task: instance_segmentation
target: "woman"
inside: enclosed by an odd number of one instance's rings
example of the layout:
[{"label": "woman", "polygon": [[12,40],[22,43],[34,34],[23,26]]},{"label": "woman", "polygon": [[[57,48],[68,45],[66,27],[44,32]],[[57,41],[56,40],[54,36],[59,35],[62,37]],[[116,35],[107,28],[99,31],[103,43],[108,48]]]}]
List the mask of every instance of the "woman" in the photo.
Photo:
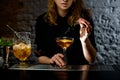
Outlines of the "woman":
[{"label": "woman", "polygon": [[73,37],[74,39],[74,41],[70,47],[68,47],[67,52],[67,64],[70,64],[75,65],[86,64],[90,64],[94,62],[96,58],[96,50],[95,46],[94,33],[93,28],[94,28],[90,12],[85,6],[82,0],[48,0],[48,11],[37,18],[36,27],[35,25],[36,31],[36,37],[35,41],[37,45],[37,50],[36,55],[37,53],[39,63],[46,64],[55,64],[61,67],[65,65],[67,65],[66,64],[63,59],[64,57],[64,55],[62,53],[62,49],[56,43],[55,39],[60,36],[66,36]]}]

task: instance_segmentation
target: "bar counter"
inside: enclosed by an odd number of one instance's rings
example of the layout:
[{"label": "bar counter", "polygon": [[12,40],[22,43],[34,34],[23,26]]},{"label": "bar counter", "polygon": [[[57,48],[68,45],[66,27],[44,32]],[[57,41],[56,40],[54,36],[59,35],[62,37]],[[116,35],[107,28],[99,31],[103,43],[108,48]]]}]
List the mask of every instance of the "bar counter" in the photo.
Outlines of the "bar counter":
[{"label": "bar counter", "polygon": [[120,65],[68,65],[63,68],[61,68],[57,66],[53,65],[37,64],[30,64],[22,66],[19,65],[19,64],[15,64],[5,69],[1,68],[0,71],[1,75],[2,73],[0,80],[9,80],[7,79],[14,80],[120,80]]}]

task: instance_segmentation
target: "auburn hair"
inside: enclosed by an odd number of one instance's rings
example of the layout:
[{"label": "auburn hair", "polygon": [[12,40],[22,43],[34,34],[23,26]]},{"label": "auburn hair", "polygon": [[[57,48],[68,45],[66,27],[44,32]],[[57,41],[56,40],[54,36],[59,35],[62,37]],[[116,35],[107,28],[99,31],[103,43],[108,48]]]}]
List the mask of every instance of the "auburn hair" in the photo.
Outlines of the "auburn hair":
[{"label": "auburn hair", "polygon": [[[86,19],[87,17],[88,21],[91,17],[91,13],[90,9],[87,8],[82,0],[73,0],[73,2],[70,8],[69,9],[68,13],[69,15],[68,20],[68,24],[72,26],[73,25],[74,25],[79,18],[85,18]],[[54,0],[48,0],[48,9],[47,13],[44,18],[46,19],[46,21],[53,25],[57,25],[57,21],[56,23],[58,15],[57,10],[56,4],[55,4]]]}]

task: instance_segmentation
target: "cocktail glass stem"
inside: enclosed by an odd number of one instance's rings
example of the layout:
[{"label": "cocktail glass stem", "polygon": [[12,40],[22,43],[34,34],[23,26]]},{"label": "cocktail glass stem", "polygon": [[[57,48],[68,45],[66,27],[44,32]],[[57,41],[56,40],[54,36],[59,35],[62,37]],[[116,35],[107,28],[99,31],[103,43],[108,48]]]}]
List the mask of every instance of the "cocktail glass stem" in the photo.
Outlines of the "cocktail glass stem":
[{"label": "cocktail glass stem", "polygon": [[65,65],[67,63],[67,59],[66,52],[67,48],[65,48],[67,47],[63,48],[63,53],[64,57],[63,60],[65,61]]}]

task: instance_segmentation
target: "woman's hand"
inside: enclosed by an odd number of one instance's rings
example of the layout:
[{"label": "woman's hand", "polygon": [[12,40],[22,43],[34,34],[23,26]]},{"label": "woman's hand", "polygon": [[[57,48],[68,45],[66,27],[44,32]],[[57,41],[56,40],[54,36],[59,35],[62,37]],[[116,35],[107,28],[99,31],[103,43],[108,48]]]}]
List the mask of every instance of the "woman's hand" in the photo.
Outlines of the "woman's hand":
[{"label": "woman's hand", "polygon": [[81,28],[80,29],[80,38],[81,42],[85,42],[88,37],[90,34],[92,30],[92,27],[88,21],[82,18],[80,18],[79,17],[78,22]]},{"label": "woman's hand", "polygon": [[65,64],[65,62],[63,60],[64,55],[59,53],[57,54],[55,54],[50,60],[50,64],[55,64],[59,66],[59,67],[63,67]]}]

